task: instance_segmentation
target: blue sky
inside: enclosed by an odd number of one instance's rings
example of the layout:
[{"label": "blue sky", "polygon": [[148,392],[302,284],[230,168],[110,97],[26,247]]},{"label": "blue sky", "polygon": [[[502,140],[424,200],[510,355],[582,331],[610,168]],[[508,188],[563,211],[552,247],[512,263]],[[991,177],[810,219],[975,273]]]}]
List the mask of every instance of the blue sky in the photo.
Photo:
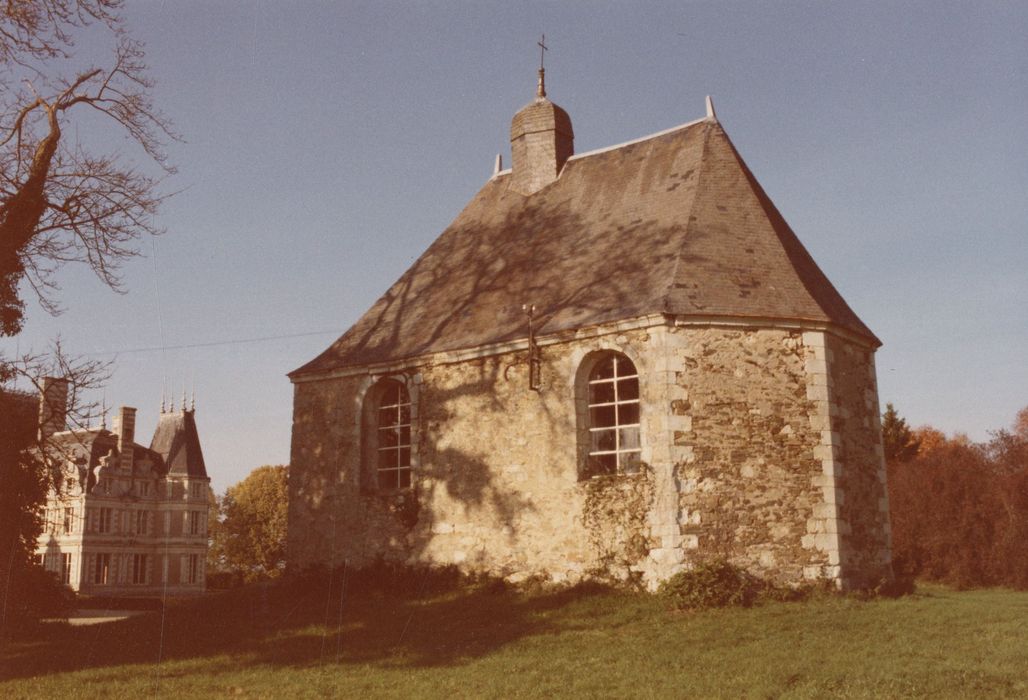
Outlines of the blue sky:
[{"label": "blue sky", "polygon": [[[2,341],[4,350],[41,348],[58,333],[70,350],[115,360],[105,400],[138,407],[140,442],[146,442],[156,422],[165,376],[178,397],[184,384],[196,386],[198,420],[209,470],[219,492],[262,464],[288,462],[292,389],[284,374],[316,355],[350,325],[440,233],[490,175],[497,152],[509,163],[509,118],[533,96],[540,33],[546,32],[548,95],[571,114],[579,153],[642,136],[704,116],[704,95],[711,94],[721,121],[761,184],[842,295],[884,342],[877,359],[881,401],[894,403],[908,421],[986,439],[988,430],[1006,426],[1028,401],[1028,208],[1028,4],[879,2],[465,3],[176,2],[130,3],[125,12],[131,33],[146,42],[158,102],[186,139],[168,149],[180,172],[166,186],[178,191],[159,215],[168,232],[125,267],[126,295],[114,295],[81,267],[61,272],[63,315],[53,319],[32,303],[23,335]],[[106,39],[95,33],[78,44],[82,56],[103,57]],[[120,135],[104,145],[138,158]]]}]

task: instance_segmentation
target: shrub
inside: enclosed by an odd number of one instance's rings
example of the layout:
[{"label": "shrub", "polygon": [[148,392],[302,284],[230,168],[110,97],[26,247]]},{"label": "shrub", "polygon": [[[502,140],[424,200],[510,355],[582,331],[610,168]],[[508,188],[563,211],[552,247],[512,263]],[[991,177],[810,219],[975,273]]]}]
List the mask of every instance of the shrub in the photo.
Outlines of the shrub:
[{"label": "shrub", "polygon": [[74,603],[76,608],[83,609],[110,610],[155,611],[160,611],[164,608],[165,602],[162,598],[135,597],[97,596],[86,596],[80,595],[75,597]]},{"label": "shrub", "polygon": [[74,606],[74,596],[70,591],[59,583],[55,575],[30,561],[26,566],[14,568],[7,582],[6,597],[0,610],[0,643],[7,636],[17,636],[22,631],[30,628],[42,618],[66,618]]},{"label": "shrub", "polygon": [[769,586],[744,570],[724,560],[714,560],[699,564],[690,570],[679,572],[660,585],[659,593],[669,599],[675,608],[680,610],[713,608],[729,606],[738,606],[749,607],[765,593]]},{"label": "shrub", "polygon": [[330,568],[323,565],[313,565],[287,576],[288,584],[300,590],[321,588],[325,586],[344,589],[351,594],[360,596],[383,595],[402,597],[417,597],[452,592],[468,584],[485,582],[486,577],[477,577],[463,573],[455,566],[412,565],[380,559],[373,562],[361,568],[343,565]]},{"label": "shrub", "polygon": [[206,577],[206,585],[208,590],[228,590],[241,587],[245,582],[242,571],[214,571],[208,573]]}]

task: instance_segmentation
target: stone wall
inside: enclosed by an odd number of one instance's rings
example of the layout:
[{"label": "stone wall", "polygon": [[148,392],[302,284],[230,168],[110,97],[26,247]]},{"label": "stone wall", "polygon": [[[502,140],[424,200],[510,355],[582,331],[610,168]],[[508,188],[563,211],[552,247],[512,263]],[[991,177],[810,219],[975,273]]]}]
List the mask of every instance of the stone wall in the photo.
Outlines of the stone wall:
[{"label": "stone wall", "polygon": [[[866,567],[883,556],[880,479],[876,466],[877,422],[871,355],[857,346],[845,344],[819,331],[656,326],[542,341],[542,391],[529,390],[526,350],[450,362],[424,363],[378,377],[365,374],[302,382],[295,385],[288,562],[299,569],[312,563],[364,565],[379,557],[409,563],[449,564],[515,578],[541,574],[559,582],[594,575],[641,578],[650,586],[703,558],[724,556],[756,573],[787,584],[822,576],[841,579],[845,566]],[[580,365],[593,352],[613,349],[629,356],[640,374],[642,469],[639,474],[579,480],[582,396],[575,386]],[[376,493],[360,486],[362,397],[383,376],[403,381],[412,399],[414,487],[408,491]],[[852,464],[853,471],[842,477],[841,464]],[[829,384],[847,395],[829,394]]]},{"label": "stone wall", "polygon": [[823,502],[823,494],[816,484],[822,466],[813,453],[821,438],[810,418],[815,409],[808,396],[807,349],[799,332],[780,330],[730,330],[713,328],[679,331],[671,356],[678,396],[671,410],[685,420],[672,434],[672,456],[679,487],[680,525],[694,549],[690,558],[725,557],[759,575],[781,582],[797,583],[813,568],[827,563],[827,556],[806,537],[814,512]]},{"label": "stone wall", "polygon": [[873,585],[881,579],[890,577],[891,546],[888,502],[873,352],[834,336],[826,336],[826,346],[831,372],[831,393],[834,412],[831,418],[831,428],[837,442],[839,507],[840,520],[846,525],[841,534],[840,543],[844,582],[847,586]]},{"label": "stone wall", "polygon": [[527,352],[516,352],[453,363],[425,364],[391,376],[406,383],[413,402],[415,488],[406,492],[367,493],[359,484],[361,441],[359,431],[362,396],[374,381],[367,375],[296,384],[295,393],[290,504],[289,563],[301,567],[315,562],[365,564],[379,557],[408,562],[451,564],[506,576],[544,575],[557,580],[575,580],[602,569],[623,579],[648,551],[649,473],[579,482],[574,378],[579,364],[591,352],[608,348],[627,352],[640,370],[644,404],[657,404],[660,385],[650,374],[650,333],[638,330],[544,346],[541,392],[528,388]]}]

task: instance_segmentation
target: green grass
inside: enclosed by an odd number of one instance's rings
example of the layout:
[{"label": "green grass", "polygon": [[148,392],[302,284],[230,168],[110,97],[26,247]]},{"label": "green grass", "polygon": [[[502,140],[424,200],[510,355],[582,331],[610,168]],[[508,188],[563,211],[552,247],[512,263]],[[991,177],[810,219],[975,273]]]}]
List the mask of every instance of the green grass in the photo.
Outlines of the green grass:
[{"label": "green grass", "polygon": [[928,586],[912,597],[867,602],[831,597],[800,603],[775,603],[752,608],[675,614],[657,597],[600,591],[525,594],[485,587],[418,596],[341,593],[336,587],[295,585],[251,588],[169,607],[163,617],[158,613],[93,627],[46,626],[0,649],[1,698],[260,697],[708,697],[1027,697],[1028,689],[1028,593],[994,590],[958,592]]}]

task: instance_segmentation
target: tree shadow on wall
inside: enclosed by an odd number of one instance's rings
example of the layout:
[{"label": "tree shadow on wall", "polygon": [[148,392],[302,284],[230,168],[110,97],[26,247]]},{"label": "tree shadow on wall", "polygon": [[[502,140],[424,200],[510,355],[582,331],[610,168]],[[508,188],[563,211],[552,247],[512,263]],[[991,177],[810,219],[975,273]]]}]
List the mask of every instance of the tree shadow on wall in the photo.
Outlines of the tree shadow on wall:
[{"label": "tree shadow on wall", "polygon": [[[308,473],[293,472],[294,485],[306,493],[307,529],[302,548],[332,561],[368,561],[380,556],[396,561],[460,561],[469,568],[488,563],[490,570],[505,574],[532,567],[519,566],[519,522],[532,521],[537,528],[546,515],[538,501],[542,488],[519,487],[518,469],[532,474],[520,483],[577,483],[577,431],[573,377],[557,378],[558,391],[544,384],[541,393],[529,389],[527,350],[450,364],[445,381],[433,380],[419,385],[414,435],[418,456],[411,492],[375,492],[372,458],[364,454],[363,474],[342,473],[326,459],[313,455]],[[535,304],[538,334],[559,333],[585,325],[661,311],[677,266],[697,262],[673,245],[681,226],[657,219],[612,221],[594,212],[575,213],[564,201],[518,206],[462,213],[461,225],[446,231],[373,308],[325,354],[348,366],[527,337],[528,320],[521,304]],[[310,435],[312,456],[332,421],[313,418],[294,427],[294,435]],[[561,511],[549,526],[552,532],[537,534],[531,546],[537,548],[578,514]],[[364,446],[348,434],[331,451],[341,454],[364,453]],[[487,538],[474,531],[492,527],[495,532]],[[304,410],[314,415],[325,408],[312,405]],[[497,551],[505,538],[510,552]],[[525,445],[529,428],[533,444]]]},{"label": "tree shadow on wall", "polygon": [[489,654],[522,638],[567,630],[568,624],[552,620],[550,613],[586,596],[602,594],[599,587],[581,587],[531,595],[513,591],[498,581],[470,583],[454,572],[379,567],[368,572],[314,571],[274,583],[257,584],[243,589],[191,601],[169,602],[166,611],[83,628],[47,623],[0,648],[0,679],[26,678],[65,672],[111,668],[111,679],[118,679],[118,667],[130,664],[155,665],[174,661],[211,659],[202,671],[209,674],[253,666],[304,668],[325,665],[371,665],[386,668],[413,668],[460,665]]},{"label": "tree shadow on wall", "polygon": [[[556,189],[514,206],[490,201],[462,214],[454,226],[446,230],[353,327],[316,361],[315,365],[359,365],[524,338],[528,334],[523,304],[536,305],[538,333],[545,334],[665,311],[666,300],[680,263],[697,264],[704,258],[682,250],[684,228],[680,223],[654,219],[612,220],[601,210],[575,211]],[[689,231],[690,241],[706,235],[701,231]]]},{"label": "tree shadow on wall", "polygon": [[[665,212],[643,219],[633,207],[616,207],[617,192],[581,192],[556,185],[527,198],[498,186],[486,189],[346,334],[309,366],[313,369],[371,366],[379,362],[528,338],[528,320],[522,305],[535,305],[535,330],[541,336],[568,333],[585,326],[663,312],[678,267],[703,262],[683,249],[684,225]],[[464,505],[474,518],[487,513],[502,531],[533,510],[531,501],[496,477],[497,465],[519,449],[524,436],[511,427],[510,414],[530,415],[549,445],[567,444],[573,455],[577,441],[573,392],[556,398],[544,387],[540,394],[527,388],[527,351],[450,365],[464,375],[444,386],[421,384],[415,433],[420,455],[413,498],[369,491],[374,474],[342,474],[317,452],[326,431],[335,421],[317,415],[326,408],[313,405],[297,410],[294,435],[308,435],[311,468],[291,476],[303,492],[311,526],[303,536],[303,549],[320,554],[331,550],[334,561],[370,559],[379,554],[419,562],[437,527],[442,532],[452,523],[448,514],[432,512],[432,504],[443,500]],[[506,467],[533,469],[576,480],[576,465],[559,464],[547,454],[510,458]],[[452,440],[456,421],[483,426],[478,435]],[[360,454],[365,448],[348,436],[329,453]],[[703,231],[689,231],[690,240],[705,237]],[[573,197],[591,206],[574,206]],[[628,215],[613,216],[624,208]]]}]

